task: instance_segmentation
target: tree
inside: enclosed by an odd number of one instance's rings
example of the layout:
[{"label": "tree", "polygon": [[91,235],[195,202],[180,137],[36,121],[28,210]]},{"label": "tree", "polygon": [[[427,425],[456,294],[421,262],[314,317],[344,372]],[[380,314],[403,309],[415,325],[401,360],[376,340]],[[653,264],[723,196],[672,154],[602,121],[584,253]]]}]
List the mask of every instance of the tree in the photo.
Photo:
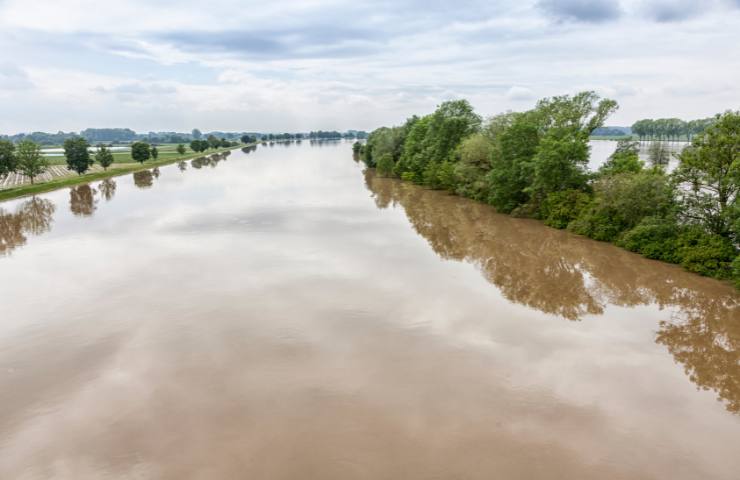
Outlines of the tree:
[{"label": "tree", "polygon": [[651,165],[655,168],[665,169],[668,165],[670,160],[670,150],[663,141],[656,141],[649,146],[648,153],[648,158]]},{"label": "tree", "polygon": [[217,148],[221,145],[221,140],[215,136],[213,135],[209,135],[207,139],[207,142],[210,148],[216,149]]},{"label": "tree", "polygon": [[150,150],[150,153],[151,157],[155,160],[157,160],[159,152],[156,146],[152,146]]},{"label": "tree", "polygon": [[192,130],[191,134],[194,140],[200,140],[202,136],[202,134],[200,130],[196,128]]},{"label": "tree", "polygon": [[113,163],[114,159],[113,155],[109,149],[104,145],[99,145],[97,151],[95,155],[95,159],[107,172],[107,168]]},{"label": "tree", "polygon": [[488,196],[488,184],[486,177],[491,168],[491,157],[494,149],[492,141],[483,133],[475,133],[463,141],[458,149],[458,155],[459,159],[455,167],[455,171],[457,187],[457,194],[478,200],[485,200]]},{"label": "tree", "polygon": [[180,155],[184,155],[186,152],[186,148],[183,144],[179,144],[176,149],[178,154]]},{"label": "tree", "polygon": [[717,117],[717,121],[702,133],[695,137],[690,146],[683,150],[679,157],[680,164],[674,173],[674,179],[680,187],[678,190],[680,199],[682,215],[686,221],[700,224],[715,234],[727,237],[731,235],[733,206],[737,200],[740,189],[740,112],[729,111]]},{"label": "tree", "polygon": [[565,95],[542,100],[537,105],[545,130],[533,160],[533,178],[530,190],[536,207],[550,193],[564,190],[585,188],[587,180],[586,172],[589,156],[589,139],[594,129],[603,126],[605,119],[618,108],[616,101],[601,98],[594,92],[587,91],[571,96]]},{"label": "tree", "polygon": [[620,140],[617,145],[615,152],[609,158],[599,169],[599,174],[604,175],[610,175],[629,172],[636,173],[643,169],[643,164],[639,158],[639,152],[638,143],[630,140]]},{"label": "tree", "polygon": [[131,151],[132,159],[142,164],[151,157],[150,145],[145,142],[134,142],[131,147]]},{"label": "tree", "polygon": [[3,179],[11,173],[15,172],[17,167],[17,160],[15,152],[15,146],[11,141],[5,140],[0,140],[0,179]]},{"label": "tree", "polygon": [[40,146],[34,142],[29,140],[23,140],[17,144],[17,170],[24,175],[28,177],[33,185],[36,177],[46,172],[49,164],[47,159],[41,155]]},{"label": "tree", "polygon": [[594,198],[589,207],[583,210],[581,215],[568,227],[575,232],[602,241],[614,241],[624,232],[635,227],[646,217],[666,218],[672,213],[674,205],[674,194],[672,186],[667,177],[661,172],[648,171],[637,173],[621,173],[601,178],[594,185]]},{"label": "tree", "polygon": [[68,169],[76,172],[81,175],[87,171],[93,163],[93,159],[91,157],[89,152],[90,144],[84,137],[75,137],[64,140],[64,156],[65,154]]}]

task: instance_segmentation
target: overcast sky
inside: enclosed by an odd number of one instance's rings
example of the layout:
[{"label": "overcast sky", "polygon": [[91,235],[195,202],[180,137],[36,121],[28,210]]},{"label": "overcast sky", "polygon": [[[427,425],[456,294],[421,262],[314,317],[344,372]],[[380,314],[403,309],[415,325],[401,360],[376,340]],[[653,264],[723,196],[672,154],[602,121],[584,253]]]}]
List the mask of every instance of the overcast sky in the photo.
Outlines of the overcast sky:
[{"label": "overcast sky", "polygon": [[621,109],[606,123],[625,126],[642,117],[675,116],[690,119],[740,107],[740,0],[505,0],[501,1],[375,0],[368,1],[318,0],[252,2],[240,0],[134,0],[111,2],[96,0],[0,0],[0,132],[78,130],[88,127],[129,127],[138,131],[175,130],[302,131],[312,129],[371,129],[381,125],[401,123],[410,114],[429,112],[446,99],[467,98],[482,115],[529,108],[541,97],[592,89],[617,100]]}]

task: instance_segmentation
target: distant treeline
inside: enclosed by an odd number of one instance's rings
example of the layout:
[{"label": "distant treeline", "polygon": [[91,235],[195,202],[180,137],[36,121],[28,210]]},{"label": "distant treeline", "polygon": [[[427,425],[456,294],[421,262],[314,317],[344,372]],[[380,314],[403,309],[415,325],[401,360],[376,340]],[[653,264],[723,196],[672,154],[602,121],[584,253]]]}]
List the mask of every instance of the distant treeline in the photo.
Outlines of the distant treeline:
[{"label": "distant treeline", "polygon": [[204,133],[197,129],[193,129],[190,133],[170,132],[157,132],[139,133],[127,128],[88,128],[78,133],[60,131],[56,133],[38,132],[17,134],[12,136],[0,135],[0,139],[4,139],[16,143],[24,140],[28,140],[40,145],[61,145],[70,138],[81,137],[92,144],[105,143],[132,143],[138,141],[143,141],[153,144],[171,144],[188,143],[194,140],[200,140],[210,136],[231,141],[238,140],[245,136],[253,137],[253,141],[262,140],[276,141],[281,140],[293,140],[307,138],[316,139],[339,138],[367,138],[367,132],[352,130],[344,132],[333,131],[329,132],[319,131],[307,133],[282,133],[238,132],[226,132],[216,131]]},{"label": "distant treeline", "polygon": [[709,118],[686,121],[677,118],[657,119],[643,119],[634,123],[631,128],[632,133],[638,136],[640,140],[679,141],[683,140],[690,141],[694,136],[702,133],[716,121],[716,118]]},{"label": "distant treeline", "polygon": [[678,155],[679,165],[670,175],[666,170],[669,157],[660,152],[651,153],[649,165],[639,159],[639,144],[628,139],[619,141],[615,152],[596,173],[588,169],[590,137],[618,106],[613,100],[601,99],[593,92],[583,92],[574,96],[561,96],[540,100],[533,110],[500,114],[484,122],[466,100],[444,102],[434,113],[421,117],[413,116],[400,126],[379,128],[372,132],[365,144],[355,143],[353,152],[380,175],[395,177],[436,189],[442,189],[492,205],[500,212],[540,219],[552,227],[564,228],[600,241],[609,241],[647,257],[680,264],[690,271],[723,279],[734,279],[740,288],[740,202],[740,112],[729,111],[705,123],[700,133],[694,134],[692,143]]},{"label": "distant treeline", "polygon": [[591,135],[594,136],[602,136],[617,137],[628,136],[632,134],[631,128],[627,127],[620,127],[607,126],[603,127],[600,127],[594,130]]}]

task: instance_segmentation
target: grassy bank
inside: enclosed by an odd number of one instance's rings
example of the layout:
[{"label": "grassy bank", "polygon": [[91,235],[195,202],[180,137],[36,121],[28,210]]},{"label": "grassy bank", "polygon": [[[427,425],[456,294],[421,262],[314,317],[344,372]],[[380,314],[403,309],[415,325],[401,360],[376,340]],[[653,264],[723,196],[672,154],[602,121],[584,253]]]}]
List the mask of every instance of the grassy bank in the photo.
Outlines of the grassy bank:
[{"label": "grassy bank", "polygon": [[[246,145],[241,145],[234,147],[222,148],[199,153],[192,152],[180,155],[176,152],[164,154],[160,151],[160,157],[155,161],[148,161],[141,164],[132,162],[129,152],[121,152],[115,162],[107,171],[86,173],[82,175],[73,175],[55,178],[49,181],[32,184],[27,184],[0,190],[0,201],[38,194],[62,188],[127,174],[183,161],[245,147]],[[61,164],[66,164],[64,157],[49,157],[53,158],[61,158]]]}]

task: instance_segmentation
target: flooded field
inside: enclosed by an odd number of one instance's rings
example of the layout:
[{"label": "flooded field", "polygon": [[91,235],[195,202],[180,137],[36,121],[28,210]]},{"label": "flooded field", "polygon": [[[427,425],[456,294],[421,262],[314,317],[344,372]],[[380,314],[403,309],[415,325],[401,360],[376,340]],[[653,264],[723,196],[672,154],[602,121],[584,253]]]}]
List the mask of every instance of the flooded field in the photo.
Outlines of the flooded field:
[{"label": "flooded field", "polygon": [[350,142],[264,146],[218,159],[202,159],[0,204],[0,479],[190,478],[223,479],[737,479],[740,469],[740,296],[731,286],[531,221],[499,215],[486,205],[373,175],[353,161]]}]

